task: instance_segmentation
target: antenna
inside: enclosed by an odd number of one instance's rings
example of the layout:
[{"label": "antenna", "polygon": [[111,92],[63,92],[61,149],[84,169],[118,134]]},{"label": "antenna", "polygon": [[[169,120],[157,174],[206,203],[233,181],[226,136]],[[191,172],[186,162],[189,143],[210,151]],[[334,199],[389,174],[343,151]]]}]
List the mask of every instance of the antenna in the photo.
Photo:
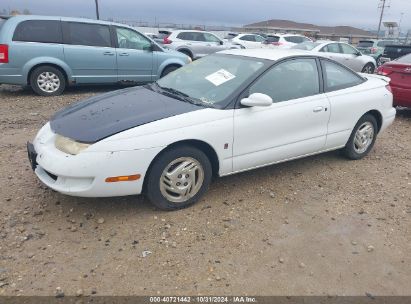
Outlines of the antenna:
[{"label": "antenna", "polygon": [[378,30],[377,35],[377,39],[378,39],[380,35],[381,25],[384,14],[385,9],[390,7],[390,5],[386,3],[388,1],[386,0],[380,0],[380,2],[378,8],[382,10],[381,11],[379,22]]}]

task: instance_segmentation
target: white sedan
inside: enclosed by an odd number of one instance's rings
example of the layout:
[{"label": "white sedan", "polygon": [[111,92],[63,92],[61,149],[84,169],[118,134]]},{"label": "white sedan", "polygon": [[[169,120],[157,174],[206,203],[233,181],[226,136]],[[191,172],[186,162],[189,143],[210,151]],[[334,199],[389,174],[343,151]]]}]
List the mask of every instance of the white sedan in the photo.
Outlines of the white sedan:
[{"label": "white sedan", "polygon": [[265,41],[265,38],[259,35],[255,34],[240,34],[231,39],[232,43],[240,45],[245,48],[248,49],[255,49],[264,48],[263,42]]},{"label": "white sedan", "polygon": [[194,203],[206,192],[213,176],[224,176],[340,148],[349,159],[359,159],[370,153],[377,135],[393,122],[396,112],[392,105],[392,97],[388,78],[375,75],[360,75],[333,61],[315,54],[294,50],[263,50],[230,50],[208,56],[181,68],[152,84],[140,87],[129,88],[94,97],[72,105],[56,113],[37,135],[32,144],[28,142],[28,151],[32,166],[39,179],[50,188],[68,195],[91,197],[124,196],[144,193],[155,206],[166,210],[180,209]]}]

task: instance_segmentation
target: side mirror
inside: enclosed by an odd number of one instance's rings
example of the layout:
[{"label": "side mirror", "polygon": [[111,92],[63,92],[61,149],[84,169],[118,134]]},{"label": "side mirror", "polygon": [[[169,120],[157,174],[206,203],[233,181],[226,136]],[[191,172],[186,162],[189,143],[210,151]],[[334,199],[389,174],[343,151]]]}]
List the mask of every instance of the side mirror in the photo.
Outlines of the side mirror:
[{"label": "side mirror", "polygon": [[358,56],[362,56],[362,53],[359,51],[355,54],[358,58]]},{"label": "side mirror", "polygon": [[219,44],[222,45],[224,44],[224,42],[220,40]]},{"label": "side mirror", "polygon": [[264,107],[271,106],[273,102],[272,98],[269,96],[265,94],[259,93],[253,93],[247,98],[243,98],[240,103],[241,103],[241,105],[249,107]]}]

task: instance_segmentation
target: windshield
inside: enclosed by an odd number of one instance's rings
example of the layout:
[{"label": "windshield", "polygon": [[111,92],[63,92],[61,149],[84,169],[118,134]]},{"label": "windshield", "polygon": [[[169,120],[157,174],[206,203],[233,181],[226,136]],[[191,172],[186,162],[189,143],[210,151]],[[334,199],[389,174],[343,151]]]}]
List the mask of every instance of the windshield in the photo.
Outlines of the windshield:
[{"label": "windshield", "polygon": [[373,41],[360,41],[357,46],[357,47],[364,48],[373,47],[374,43]]},{"label": "windshield", "polygon": [[407,64],[411,64],[411,54],[407,54],[409,55],[406,55],[395,60],[397,62]]},{"label": "windshield", "polygon": [[179,92],[178,96],[185,95],[200,102],[204,105],[222,107],[227,105],[231,100],[226,101],[230,95],[237,92],[242,85],[253,76],[263,69],[270,61],[254,58],[245,57],[220,54],[213,54],[197,60],[190,64],[184,66],[157,81],[158,86],[168,92]]},{"label": "windshield", "polygon": [[308,41],[307,41],[296,45],[291,48],[295,49],[306,50],[310,51],[314,49],[316,47],[322,43],[316,43]]}]

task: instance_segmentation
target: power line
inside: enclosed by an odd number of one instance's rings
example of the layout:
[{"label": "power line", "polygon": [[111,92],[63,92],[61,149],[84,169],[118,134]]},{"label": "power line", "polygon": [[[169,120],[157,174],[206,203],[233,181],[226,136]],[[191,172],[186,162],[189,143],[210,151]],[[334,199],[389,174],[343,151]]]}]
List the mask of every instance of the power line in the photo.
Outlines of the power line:
[{"label": "power line", "polygon": [[380,34],[381,27],[382,21],[384,14],[385,8],[389,8],[390,6],[391,5],[387,4],[386,3],[387,0],[380,0],[380,3],[379,7],[381,10],[381,12],[379,22],[378,30],[377,35],[377,39],[379,38]]}]

